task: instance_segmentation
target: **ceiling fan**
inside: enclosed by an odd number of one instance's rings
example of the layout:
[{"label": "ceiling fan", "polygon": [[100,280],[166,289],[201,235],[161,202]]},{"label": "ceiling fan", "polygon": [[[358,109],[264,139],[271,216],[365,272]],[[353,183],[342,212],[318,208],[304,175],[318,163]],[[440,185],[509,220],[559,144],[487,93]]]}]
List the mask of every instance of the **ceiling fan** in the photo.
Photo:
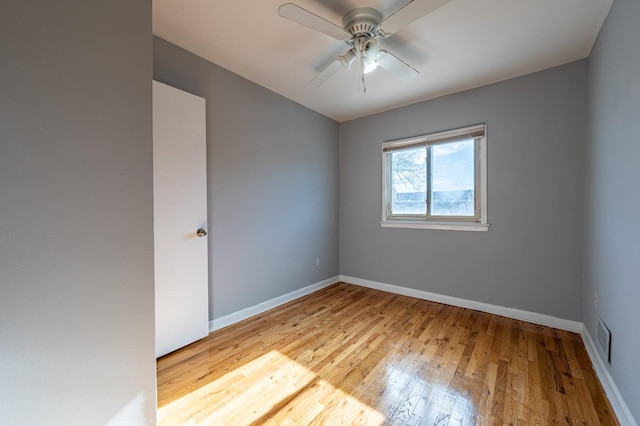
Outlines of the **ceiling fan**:
[{"label": "ceiling fan", "polygon": [[340,69],[350,69],[354,61],[358,61],[363,91],[366,93],[364,75],[374,70],[379,66],[403,80],[408,81],[416,77],[419,72],[396,56],[385,50],[380,49],[379,39],[386,38],[409,24],[442,6],[452,0],[410,0],[407,4],[384,19],[379,11],[370,7],[361,7],[350,10],[342,17],[342,26],[337,25],[309,11],[291,3],[282,4],[278,10],[280,16],[344,42],[349,48],[345,53],[339,56],[304,86],[311,89],[318,88]]}]

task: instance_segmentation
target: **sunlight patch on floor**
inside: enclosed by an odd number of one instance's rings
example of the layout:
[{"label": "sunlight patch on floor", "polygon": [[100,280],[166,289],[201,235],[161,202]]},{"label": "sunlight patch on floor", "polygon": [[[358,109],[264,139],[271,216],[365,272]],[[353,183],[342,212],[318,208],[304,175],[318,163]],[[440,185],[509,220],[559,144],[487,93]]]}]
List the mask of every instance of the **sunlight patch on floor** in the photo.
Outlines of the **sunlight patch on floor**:
[{"label": "sunlight patch on floor", "polygon": [[324,380],[312,371],[277,351],[273,350],[166,405],[158,409],[158,420],[161,425],[188,424],[222,424],[245,425],[264,421],[268,422],[272,417],[279,424],[295,425],[309,424],[315,421],[327,423],[344,422],[378,426],[385,422],[384,415]]}]

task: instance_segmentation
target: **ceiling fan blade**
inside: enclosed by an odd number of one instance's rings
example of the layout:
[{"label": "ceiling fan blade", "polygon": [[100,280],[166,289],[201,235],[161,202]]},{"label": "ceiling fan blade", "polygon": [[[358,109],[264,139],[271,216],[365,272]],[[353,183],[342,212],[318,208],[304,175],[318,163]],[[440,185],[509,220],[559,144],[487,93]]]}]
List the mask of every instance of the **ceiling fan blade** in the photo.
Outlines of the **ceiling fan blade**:
[{"label": "ceiling fan blade", "polygon": [[398,31],[404,27],[419,19],[446,4],[452,0],[412,0],[404,6],[385,19],[380,25],[383,31],[387,34],[392,34]]},{"label": "ceiling fan blade", "polygon": [[377,59],[377,62],[379,66],[393,74],[404,81],[409,81],[415,78],[419,75],[419,72],[403,61],[394,55],[386,51],[381,50]]},{"label": "ceiling fan blade", "polygon": [[339,58],[337,58],[321,71],[310,81],[305,85],[306,88],[311,89],[317,89],[332,76],[338,71],[343,68],[343,65]]},{"label": "ceiling fan blade", "polygon": [[343,28],[333,23],[298,6],[291,3],[287,3],[279,7],[278,12],[280,16],[293,21],[308,28],[318,31],[337,39],[341,39],[345,37],[345,33]]}]

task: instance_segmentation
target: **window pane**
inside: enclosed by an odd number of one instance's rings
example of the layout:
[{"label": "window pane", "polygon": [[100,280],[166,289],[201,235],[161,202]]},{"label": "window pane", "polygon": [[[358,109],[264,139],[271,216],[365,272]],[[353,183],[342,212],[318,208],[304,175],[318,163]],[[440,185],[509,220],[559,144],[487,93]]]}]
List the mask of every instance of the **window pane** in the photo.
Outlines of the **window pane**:
[{"label": "window pane", "polygon": [[399,215],[414,215],[418,214],[422,215],[426,214],[426,147],[416,148],[392,152],[391,157],[391,206],[392,214]]},{"label": "window pane", "polygon": [[468,216],[473,217],[475,213],[475,141],[472,139],[464,141],[433,145],[431,149],[431,176],[430,213],[434,216]]}]

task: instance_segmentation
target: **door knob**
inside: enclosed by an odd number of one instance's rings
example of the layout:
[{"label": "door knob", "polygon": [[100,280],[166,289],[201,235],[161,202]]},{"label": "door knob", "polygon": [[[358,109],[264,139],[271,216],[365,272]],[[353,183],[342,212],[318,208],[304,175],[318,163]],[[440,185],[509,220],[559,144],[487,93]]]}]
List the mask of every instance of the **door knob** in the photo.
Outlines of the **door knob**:
[{"label": "door knob", "polygon": [[196,233],[197,233],[197,236],[202,237],[207,235],[207,231],[205,229],[199,228],[201,229],[198,229]]}]

